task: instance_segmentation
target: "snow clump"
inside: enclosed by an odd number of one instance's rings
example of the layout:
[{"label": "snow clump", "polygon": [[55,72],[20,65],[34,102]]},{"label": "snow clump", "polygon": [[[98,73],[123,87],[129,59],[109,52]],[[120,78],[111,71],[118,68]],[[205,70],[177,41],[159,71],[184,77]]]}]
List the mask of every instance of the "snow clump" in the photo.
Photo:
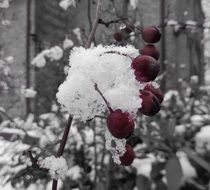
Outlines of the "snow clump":
[{"label": "snow clump", "polygon": [[144,88],[145,84],[141,84],[136,80],[131,67],[132,58],[135,58],[138,54],[138,50],[131,46],[122,47],[112,46],[104,46],[100,45],[90,49],[86,49],[82,47],[77,48],[73,48],[69,61],[71,67],[68,71],[67,79],[60,86],[58,90],[57,97],[58,101],[62,106],[66,110],[72,115],[80,117],[83,121],[93,118],[95,115],[99,115],[106,110],[106,105],[105,103],[99,94],[95,89],[94,84],[96,84],[113,109],[121,109],[122,111],[126,111],[135,116],[136,113],[141,106],[141,100],[139,97],[139,90]]},{"label": "snow clump", "polygon": [[66,175],[68,171],[68,168],[66,160],[62,157],[57,158],[54,156],[49,156],[51,157],[46,157],[46,158],[40,161],[39,162],[40,167],[44,168],[49,169],[49,173],[52,178],[56,179],[61,178],[63,179]]}]

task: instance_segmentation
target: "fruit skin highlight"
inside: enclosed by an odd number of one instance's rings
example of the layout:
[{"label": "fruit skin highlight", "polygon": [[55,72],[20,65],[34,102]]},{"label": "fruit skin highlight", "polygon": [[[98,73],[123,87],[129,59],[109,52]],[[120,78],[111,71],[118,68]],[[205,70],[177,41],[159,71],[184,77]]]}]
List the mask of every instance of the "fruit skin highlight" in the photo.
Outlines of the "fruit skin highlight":
[{"label": "fruit skin highlight", "polygon": [[134,73],[136,77],[136,81],[137,80],[141,82],[147,82],[155,80],[156,76],[157,77],[160,70],[160,66],[159,64],[153,57],[145,55],[139,55],[132,61],[131,66],[134,70]]},{"label": "fruit skin highlight", "polygon": [[126,144],[125,148],[126,150],[123,156],[120,156],[121,165],[126,166],[128,166],[132,164],[135,157],[135,154],[133,149],[132,146],[131,146],[127,144]]},{"label": "fruit skin highlight", "polygon": [[117,109],[109,114],[107,118],[107,126],[110,133],[115,137],[120,139],[125,138],[131,135],[134,131],[134,126],[135,126],[133,118],[132,118],[128,112],[123,112],[119,109]]},{"label": "fruit skin highlight", "polygon": [[154,26],[151,26],[143,28],[142,33],[143,34],[141,34],[144,41],[148,43],[155,43],[159,42],[161,38],[161,34],[159,30]]},{"label": "fruit skin highlight", "polygon": [[145,45],[143,48],[143,49],[140,50],[140,54],[145,55],[151,56],[152,57],[157,60],[159,59],[160,55],[159,50],[156,48],[157,47],[151,44],[147,44],[149,45]]},{"label": "fruit skin highlight", "polygon": [[152,92],[145,90],[140,90],[140,94],[139,96],[142,100],[142,107],[138,110],[143,114],[149,116],[153,116],[159,112],[160,108],[160,104],[158,99]]}]

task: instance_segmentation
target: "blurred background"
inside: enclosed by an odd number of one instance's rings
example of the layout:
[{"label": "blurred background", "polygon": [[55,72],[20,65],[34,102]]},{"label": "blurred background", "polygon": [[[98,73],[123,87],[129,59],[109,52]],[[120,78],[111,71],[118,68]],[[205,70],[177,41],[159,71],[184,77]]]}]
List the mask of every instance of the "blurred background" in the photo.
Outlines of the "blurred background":
[{"label": "blurred background", "polygon": [[[102,7],[100,21],[92,45],[102,44],[107,45],[112,44],[121,45],[132,44],[138,49],[143,48],[144,44],[138,32],[132,32],[119,42],[114,39],[113,34],[119,31],[128,20],[138,28],[154,25],[158,27],[162,34],[162,39],[157,45],[161,53],[160,61],[161,67],[161,73],[157,80],[165,96],[160,113],[153,117],[147,117],[140,114],[137,119],[135,134],[128,142],[135,147],[136,157],[131,167],[123,167],[115,164],[106,150],[104,140],[104,129],[107,121],[100,117],[82,124],[79,119],[74,119],[64,155],[67,161],[69,169],[65,178],[59,182],[59,190],[87,190],[91,189],[104,190],[179,190],[208,190],[210,179],[210,0],[107,0],[102,2]],[[68,59],[71,49],[76,46],[83,46],[86,42],[94,20],[97,0],[0,0],[0,133],[0,189],[10,190],[17,189],[37,190],[51,189],[51,179],[48,173],[36,164],[37,160],[55,154],[67,119],[67,114],[61,111],[55,97],[59,85],[64,81],[68,67]],[[178,161],[172,161],[172,165],[168,163],[171,153],[175,154]],[[176,183],[172,184],[173,179]]]}]

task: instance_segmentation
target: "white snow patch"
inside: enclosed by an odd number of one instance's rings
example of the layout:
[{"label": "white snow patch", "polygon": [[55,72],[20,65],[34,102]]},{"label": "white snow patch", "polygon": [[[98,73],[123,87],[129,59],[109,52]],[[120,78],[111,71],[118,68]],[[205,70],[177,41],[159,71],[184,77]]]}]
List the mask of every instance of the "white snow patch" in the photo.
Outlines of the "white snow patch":
[{"label": "white snow patch", "polygon": [[44,168],[49,169],[49,173],[51,176],[51,177],[56,179],[61,178],[63,179],[66,175],[68,170],[68,168],[66,160],[62,157],[57,158],[54,156],[49,156],[51,157],[46,157],[46,158],[40,161],[39,162],[40,167]]},{"label": "white snow patch", "polygon": [[70,39],[66,38],[63,42],[63,48],[65,49],[72,48],[74,45],[73,41]]},{"label": "white snow patch", "polygon": [[68,170],[67,175],[68,176],[73,180],[76,180],[82,177],[81,173],[82,171],[81,167],[80,167],[77,165],[76,165],[72,167]]},{"label": "white snow patch", "polygon": [[67,7],[74,6],[75,8],[76,5],[76,1],[74,0],[64,0],[60,1],[59,5],[62,9],[66,10],[69,8]]},{"label": "white snow patch", "polygon": [[[81,47],[73,49],[69,59],[71,68],[68,71],[68,75],[66,81],[60,85],[57,95],[58,102],[71,114],[80,117],[84,121],[100,114],[106,110],[106,106],[103,100],[97,91],[95,90],[94,85],[96,83],[98,87],[110,104],[113,109],[120,109],[123,111],[127,111],[135,116],[136,113],[141,106],[141,100],[139,97],[139,89],[143,88],[144,85],[136,81],[133,71],[131,68],[131,59],[127,56],[136,57],[139,51],[132,46],[121,47],[111,46],[102,46],[100,45],[90,49],[86,49]],[[119,52],[117,53],[106,53],[108,52]],[[129,56],[121,55],[123,54],[127,54]]]},{"label": "white snow patch", "polygon": [[182,180],[184,181],[197,176],[196,170],[195,169],[189,161],[189,160],[186,154],[185,153],[180,151],[181,152],[177,152],[177,155],[179,159],[182,170],[183,175],[183,179]]},{"label": "white snow patch", "polygon": [[196,150],[199,154],[203,154],[207,151],[210,151],[210,125],[209,125],[202,127],[200,131],[200,132],[197,133],[195,137]]},{"label": "white snow patch", "polygon": [[132,166],[133,166],[137,169],[137,173],[138,175],[142,175],[148,178],[150,178],[150,174],[152,169],[152,163],[155,162],[155,157],[153,155],[149,155],[149,157],[144,159],[134,159],[133,164],[132,162]]},{"label": "white snow patch", "polygon": [[26,98],[34,98],[35,97],[37,93],[33,88],[34,87],[26,88],[23,86],[21,88],[21,94]]},{"label": "white snow patch", "polygon": [[9,8],[9,1],[8,0],[4,0],[0,2],[0,8],[6,9]]}]

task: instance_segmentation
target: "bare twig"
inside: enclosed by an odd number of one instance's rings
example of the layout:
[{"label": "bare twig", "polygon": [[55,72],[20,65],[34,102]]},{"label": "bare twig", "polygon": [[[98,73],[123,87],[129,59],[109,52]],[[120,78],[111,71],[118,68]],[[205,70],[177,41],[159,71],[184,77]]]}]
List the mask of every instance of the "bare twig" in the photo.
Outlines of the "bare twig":
[{"label": "bare twig", "polygon": [[104,20],[100,18],[98,21],[98,23],[104,25],[105,25],[108,29],[109,25],[116,23],[120,23],[122,21],[127,20],[127,18],[120,18],[113,20],[108,21],[104,21]]},{"label": "bare twig", "polygon": [[91,43],[94,37],[98,24],[99,17],[100,15],[101,1],[102,0],[98,0],[97,4],[96,13],[95,19],[93,24],[92,29],[89,36],[87,41],[85,45],[85,48],[90,48]]},{"label": "bare twig", "polygon": [[[65,146],[66,144],[69,132],[73,118],[70,114],[68,120],[68,121],[64,130],[64,131],[60,144],[59,148],[56,154],[56,157],[59,157],[63,155]],[[58,183],[57,179],[53,179],[52,190],[57,190],[57,183]]]},{"label": "bare twig", "polygon": [[108,110],[111,112],[113,112],[113,110],[110,105],[110,104],[106,99],[102,93],[99,89],[96,83],[94,85],[95,89],[100,95],[104,101],[107,106]]}]

